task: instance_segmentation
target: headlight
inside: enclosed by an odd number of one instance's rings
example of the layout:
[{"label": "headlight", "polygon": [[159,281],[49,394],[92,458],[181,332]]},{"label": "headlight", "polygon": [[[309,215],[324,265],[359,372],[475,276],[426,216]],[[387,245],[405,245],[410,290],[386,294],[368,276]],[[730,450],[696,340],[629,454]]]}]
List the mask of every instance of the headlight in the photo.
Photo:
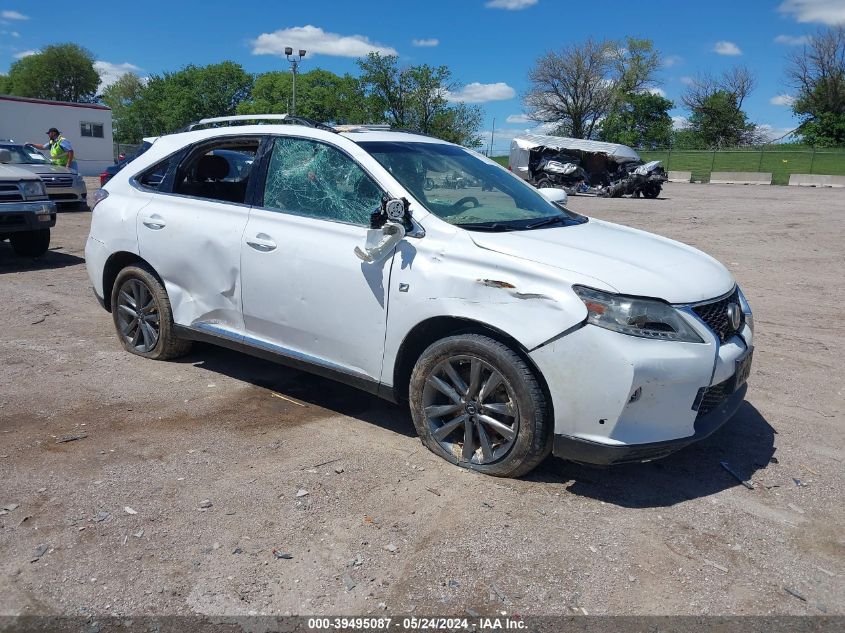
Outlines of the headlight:
[{"label": "headlight", "polygon": [[584,303],[588,311],[587,322],[594,325],[621,333],[644,338],[684,342],[703,343],[702,339],[675,308],[668,304],[654,300],[640,299],[604,292],[581,286],[573,286],[573,290]]},{"label": "headlight", "polygon": [[46,191],[41,180],[23,181],[23,192],[25,198],[34,198],[46,196]]},{"label": "headlight", "polygon": [[74,184],[77,186],[83,186],[84,184],[84,179],[80,174],[79,176],[78,174],[74,176]]},{"label": "headlight", "polygon": [[737,286],[737,290],[741,309],[744,314],[745,321],[753,334],[754,331],[754,321],[752,311],[748,302],[742,291]]}]

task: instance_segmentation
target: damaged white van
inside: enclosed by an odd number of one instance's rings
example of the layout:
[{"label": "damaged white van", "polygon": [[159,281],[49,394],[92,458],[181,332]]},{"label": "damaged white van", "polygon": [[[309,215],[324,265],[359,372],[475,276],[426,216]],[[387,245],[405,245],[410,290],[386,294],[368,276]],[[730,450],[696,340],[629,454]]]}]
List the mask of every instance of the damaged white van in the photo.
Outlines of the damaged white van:
[{"label": "damaged white van", "polygon": [[127,351],[152,359],[167,360],[186,353],[192,340],[208,341],[343,381],[394,401],[408,401],[416,429],[427,448],[454,464],[496,476],[519,476],[531,470],[550,453],[575,461],[606,464],[657,459],[708,435],[734,415],[746,392],[753,350],[753,314],[730,272],[716,260],[693,248],[656,235],[576,215],[482,155],[430,137],[373,128],[331,128],[292,116],[250,116],[207,120],[191,131],[162,137],[93,196],[94,212],[86,250],[87,267],[96,295],[113,317],[118,337]]}]

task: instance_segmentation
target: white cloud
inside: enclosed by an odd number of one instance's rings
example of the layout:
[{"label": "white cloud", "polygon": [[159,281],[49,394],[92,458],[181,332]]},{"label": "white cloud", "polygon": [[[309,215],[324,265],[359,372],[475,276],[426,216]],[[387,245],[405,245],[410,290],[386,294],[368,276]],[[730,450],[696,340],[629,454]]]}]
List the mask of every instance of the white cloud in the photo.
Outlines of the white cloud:
[{"label": "white cloud", "polygon": [[14,20],[21,21],[30,20],[29,16],[24,15],[16,11],[10,10],[5,10],[0,13],[0,17],[7,20]]},{"label": "white cloud", "polygon": [[778,35],[774,40],[775,43],[786,45],[801,45],[806,44],[810,39],[806,36],[798,36],[782,35]]},{"label": "white cloud", "polygon": [[689,76],[682,76],[679,81],[685,85],[690,86],[694,84],[695,82],[694,78]]},{"label": "white cloud", "polygon": [[127,62],[119,64],[98,60],[93,64],[100,76],[100,84],[97,90],[98,94],[106,88],[114,83],[123,75],[130,72],[137,74],[142,69],[135,65]]},{"label": "white cloud", "polygon": [[761,133],[767,142],[770,142],[780,140],[788,140],[794,136],[790,133],[794,132],[794,128],[788,127],[777,127],[767,124],[762,124],[757,126],[757,131]]},{"label": "white cloud", "polygon": [[439,45],[439,40],[435,38],[429,38],[425,39],[412,39],[412,46],[417,47],[435,47]]},{"label": "white cloud", "polygon": [[680,116],[672,116],[672,126],[674,130],[680,130],[685,129],[689,127],[689,121],[686,117]]},{"label": "white cloud", "polygon": [[16,31],[12,31],[2,30],[4,31],[0,31],[0,34],[5,35],[12,36],[10,37],[18,38],[20,37],[20,33]]},{"label": "white cloud", "polygon": [[683,63],[683,58],[678,55],[669,55],[663,59],[663,63],[666,67],[670,67],[678,65]]},{"label": "white cloud", "polygon": [[537,4],[538,0],[490,0],[484,5],[488,8],[511,10],[521,10]]},{"label": "white cloud", "polygon": [[740,55],[743,53],[735,43],[728,41],[718,41],[715,45],[713,51],[721,55],[734,56]]},{"label": "white cloud", "polygon": [[667,96],[663,89],[656,87],[651,87],[649,88],[643,88],[642,92],[663,97]]},{"label": "white cloud", "polygon": [[522,123],[528,123],[532,121],[526,115],[522,114],[517,114],[515,115],[510,115],[506,118],[506,122],[511,124]]},{"label": "white cloud", "polygon": [[263,33],[252,41],[252,53],[256,55],[266,54],[275,55],[284,55],[284,49],[289,46],[295,50],[304,49],[309,55],[321,54],[330,56],[349,57],[361,57],[373,52],[385,55],[396,55],[397,51],[393,48],[370,41],[365,35],[343,35],[326,32],[321,28],[310,25],[305,26],[281,29],[271,33]]},{"label": "white cloud", "polygon": [[819,23],[831,25],[845,24],[845,4],[840,0],[786,0],[779,5],[778,10],[782,13],[790,15],[797,21],[801,23]]},{"label": "white cloud", "polygon": [[787,94],[782,94],[772,97],[768,102],[773,105],[784,106],[791,106],[795,101],[795,97]]},{"label": "white cloud", "polygon": [[14,54],[15,59],[20,59],[33,55],[37,54],[40,52],[37,50],[26,50]]},{"label": "white cloud", "polygon": [[474,82],[465,86],[456,92],[451,92],[447,91],[445,96],[448,100],[453,102],[474,103],[481,103],[493,101],[498,101],[511,99],[516,95],[515,90],[504,82],[500,82],[489,84],[485,84]]}]

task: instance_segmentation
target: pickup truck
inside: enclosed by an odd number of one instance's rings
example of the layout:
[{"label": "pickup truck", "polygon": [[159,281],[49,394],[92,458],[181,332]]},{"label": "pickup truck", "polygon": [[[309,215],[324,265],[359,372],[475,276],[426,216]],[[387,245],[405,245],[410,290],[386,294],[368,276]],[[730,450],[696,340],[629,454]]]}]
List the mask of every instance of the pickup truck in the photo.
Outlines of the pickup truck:
[{"label": "pickup truck", "polygon": [[48,251],[50,240],[50,230],[56,223],[56,204],[49,200],[44,184],[38,176],[26,170],[3,163],[7,162],[0,155],[0,241],[9,239],[15,253],[20,256],[38,257]]}]

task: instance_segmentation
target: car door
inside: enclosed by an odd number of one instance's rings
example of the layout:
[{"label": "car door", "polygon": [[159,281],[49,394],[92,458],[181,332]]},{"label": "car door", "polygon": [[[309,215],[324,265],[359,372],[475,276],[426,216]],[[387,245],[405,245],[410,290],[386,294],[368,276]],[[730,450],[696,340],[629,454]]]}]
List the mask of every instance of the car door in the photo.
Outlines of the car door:
[{"label": "car door", "polygon": [[246,342],[305,362],[369,382],[377,381],[381,372],[387,308],[387,294],[392,255],[376,263],[364,263],[354,255],[354,248],[365,244],[370,216],[381,205],[382,191],[358,163],[336,146],[307,138],[277,137],[269,155],[263,189],[250,213],[242,244],[242,287]]},{"label": "car door", "polygon": [[239,170],[232,170],[226,155],[235,151],[253,161],[261,142],[262,136],[219,138],[196,145],[181,154],[177,165],[169,171],[149,203],[137,215],[137,231],[140,256],[150,263],[163,280],[171,303],[175,323],[187,326],[240,339],[243,333],[240,279],[240,243],[250,213],[246,194],[251,173],[239,174]]}]

